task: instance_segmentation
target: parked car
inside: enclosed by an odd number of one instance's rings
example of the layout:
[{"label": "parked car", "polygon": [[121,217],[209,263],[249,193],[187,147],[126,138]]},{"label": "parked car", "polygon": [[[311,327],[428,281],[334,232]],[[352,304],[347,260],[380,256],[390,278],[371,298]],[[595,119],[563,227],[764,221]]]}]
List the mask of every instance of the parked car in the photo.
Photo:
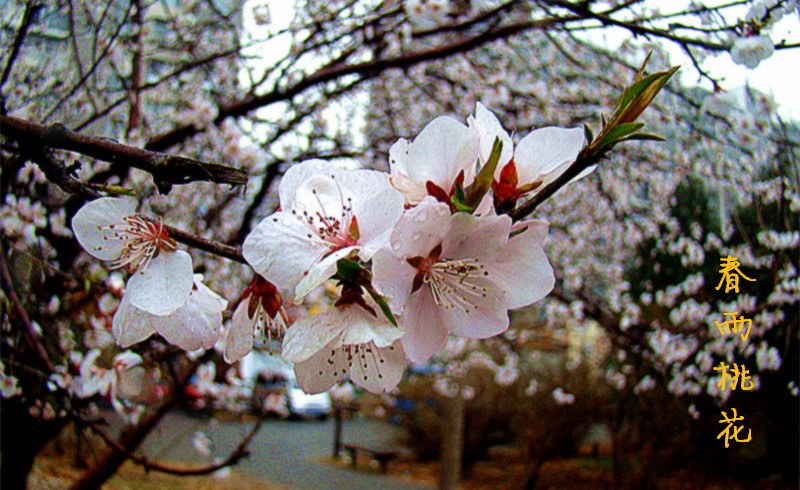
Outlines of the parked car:
[{"label": "parked car", "polygon": [[317,418],[321,420],[327,419],[330,413],[332,406],[331,399],[329,393],[325,392],[317,394],[306,394],[300,387],[297,382],[296,378],[293,376],[287,380],[286,404],[291,416],[307,418]]},{"label": "parked car", "polygon": [[284,361],[279,357],[270,355],[254,350],[242,360],[241,368],[242,376],[246,384],[252,387],[251,405],[254,411],[259,412],[263,410],[280,416],[296,418],[315,418],[324,419],[329,416],[332,406],[330,395],[326,392],[313,395],[307,394],[299,387],[292,366]]}]

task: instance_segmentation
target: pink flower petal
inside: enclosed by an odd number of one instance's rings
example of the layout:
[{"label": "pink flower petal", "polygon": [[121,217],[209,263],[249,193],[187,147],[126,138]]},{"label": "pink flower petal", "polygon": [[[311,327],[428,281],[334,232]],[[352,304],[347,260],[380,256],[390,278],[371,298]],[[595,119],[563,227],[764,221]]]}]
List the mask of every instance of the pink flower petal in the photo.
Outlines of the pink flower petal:
[{"label": "pink flower petal", "polygon": [[507,131],[503,128],[500,122],[495,115],[482,104],[476,102],[475,116],[468,117],[468,124],[473,130],[477,132],[479,139],[479,155],[483,165],[487,162],[491,154],[495,139],[499,138],[503,145],[500,158],[494,175],[495,180],[499,180],[499,176],[502,169],[511,159],[514,153],[514,147],[513,142]]},{"label": "pink flower petal", "polygon": [[533,303],[540,300],[552,291],[555,281],[553,271],[543,250],[541,244],[547,235],[548,223],[540,220],[532,220],[515,224],[515,228],[527,226],[527,230],[511,238],[501,254],[502,260],[493,265],[493,278],[506,292],[506,299],[509,309],[519,308]]}]

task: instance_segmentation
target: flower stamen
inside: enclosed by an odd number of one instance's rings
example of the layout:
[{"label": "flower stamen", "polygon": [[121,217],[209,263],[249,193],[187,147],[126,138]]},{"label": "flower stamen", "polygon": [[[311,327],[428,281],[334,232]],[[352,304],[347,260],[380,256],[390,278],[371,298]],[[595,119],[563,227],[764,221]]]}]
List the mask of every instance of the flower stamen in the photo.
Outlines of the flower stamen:
[{"label": "flower stamen", "polygon": [[174,240],[170,238],[160,219],[158,223],[146,220],[136,214],[122,218],[122,226],[111,224],[107,226],[98,226],[99,231],[108,230],[113,233],[103,236],[104,240],[117,240],[125,243],[120,257],[110,262],[110,268],[114,269],[123,267],[130,273],[137,271],[144,272],[155,255],[161,250],[171,252],[177,250],[177,245]]}]

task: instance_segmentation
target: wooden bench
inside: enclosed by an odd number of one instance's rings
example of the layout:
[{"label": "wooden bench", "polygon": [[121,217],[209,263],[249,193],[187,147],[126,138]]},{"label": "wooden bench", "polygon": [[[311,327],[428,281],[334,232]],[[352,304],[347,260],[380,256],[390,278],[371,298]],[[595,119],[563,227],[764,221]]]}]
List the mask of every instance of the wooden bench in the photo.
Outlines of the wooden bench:
[{"label": "wooden bench", "polygon": [[379,463],[381,474],[386,474],[386,467],[389,462],[397,456],[397,451],[391,450],[385,450],[361,446],[350,443],[345,443],[341,446],[350,453],[351,459],[351,465],[354,469],[357,464],[356,456],[358,451],[371,455]]}]

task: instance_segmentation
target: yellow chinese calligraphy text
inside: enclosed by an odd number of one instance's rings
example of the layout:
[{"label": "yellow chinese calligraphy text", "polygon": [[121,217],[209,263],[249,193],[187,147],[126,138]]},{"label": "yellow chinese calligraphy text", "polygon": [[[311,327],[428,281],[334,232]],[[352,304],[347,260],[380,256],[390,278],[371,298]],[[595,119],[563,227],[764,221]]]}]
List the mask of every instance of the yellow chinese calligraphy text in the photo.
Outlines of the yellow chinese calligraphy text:
[{"label": "yellow chinese calligraphy text", "polygon": [[[737,313],[724,313],[724,315],[728,315],[732,318],[721,323],[716,321],[715,322],[719,329],[721,334],[725,335],[725,334],[741,332],[740,334],[743,341],[746,341],[752,326],[752,319],[746,319],[741,315],[737,321],[736,317]],[[746,331],[744,330],[745,324],[747,327]]]},{"label": "yellow chinese calligraphy text", "polygon": [[[747,439],[741,440],[738,438],[738,434],[745,426],[733,427],[734,422],[739,421],[745,418],[742,416],[737,417],[737,412],[735,408],[732,408],[733,413],[733,417],[729,418],[724,410],[721,413],[724,419],[719,421],[719,423],[728,424],[722,432],[716,437],[719,439],[724,436],[725,438],[725,447],[729,448],[729,440],[732,439],[739,443],[751,441],[751,429],[748,429],[748,435]],[[730,433],[733,428],[733,434]]]},{"label": "yellow chinese calligraphy text", "polygon": [[725,258],[721,258],[721,268],[719,272],[723,275],[719,284],[715,289],[719,290],[725,281],[725,291],[726,293],[732,290],[739,294],[739,274],[746,280],[751,281],[755,281],[755,279],[748,278],[737,268],[741,265],[738,259],[729,255]]},{"label": "yellow chinese calligraphy text", "polygon": [[752,377],[748,375],[748,371],[743,364],[740,366],[735,363],[732,364],[731,370],[731,374],[728,373],[729,366],[720,361],[720,366],[712,368],[715,370],[721,371],[721,376],[716,385],[723,391],[726,389],[726,380],[729,380],[731,390],[735,390],[738,384],[741,389],[746,391],[751,390],[754,386],[753,382],[748,380]]}]

